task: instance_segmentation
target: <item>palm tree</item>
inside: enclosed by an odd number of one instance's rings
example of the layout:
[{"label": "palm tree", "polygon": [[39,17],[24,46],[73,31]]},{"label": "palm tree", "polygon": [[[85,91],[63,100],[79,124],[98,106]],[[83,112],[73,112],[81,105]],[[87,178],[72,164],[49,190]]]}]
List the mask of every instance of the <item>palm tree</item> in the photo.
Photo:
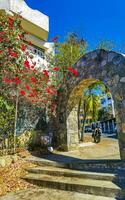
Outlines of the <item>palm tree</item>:
[{"label": "palm tree", "polygon": [[[89,86],[84,92],[82,97],[80,101],[79,110],[82,110],[83,120],[81,128],[81,136],[79,133],[80,137],[80,140],[83,141],[84,135],[84,129],[85,123],[87,116],[90,116],[91,117],[93,122],[97,121],[98,119],[99,110],[100,106],[100,96],[99,94],[106,92],[106,88],[104,84],[101,82],[99,81]],[[78,120],[78,124],[79,122],[81,120]]]}]

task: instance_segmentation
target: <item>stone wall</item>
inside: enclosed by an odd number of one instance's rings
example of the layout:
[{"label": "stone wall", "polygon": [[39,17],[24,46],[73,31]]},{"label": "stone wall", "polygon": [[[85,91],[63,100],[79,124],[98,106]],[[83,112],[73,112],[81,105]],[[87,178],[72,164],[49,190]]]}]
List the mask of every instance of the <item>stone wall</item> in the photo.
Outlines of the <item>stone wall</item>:
[{"label": "stone wall", "polygon": [[19,134],[23,133],[28,130],[34,130],[39,120],[40,116],[40,115],[37,108],[30,103],[25,101],[26,100],[22,101],[19,100],[18,111],[17,127],[17,134]]},{"label": "stone wall", "polygon": [[[100,50],[96,50],[87,54],[83,56],[78,60],[74,66],[74,69],[77,69],[79,74],[77,78],[73,79],[69,76],[65,86],[63,86],[63,92],[58,94],[58,107],[57,112],[53,126],[55,126],[55,132],[56,142],[57,146],[61,146],[68,149],[72,146],[76,146],[77,148],[78,141],[76,141],[76,134],[78,134],[77,110],[76,108],[76,113],[74,110],[77,105],[84,88],[99,80],[103,82],[109,89],[112,94],[114,100],[116,115],[117,125],[119,134],[119,141],[121,158],[125,160],[125,57],[118,53],[111,51]],[[60,117],[61,113],[63,116],[63,122],[60,121]],[[74,136],[72,135],[74,131]],[[63,112],[60,111],[63,110]]]},{"label": "stone wall", "polygon": [[25,132],[21,134],[18,136],[17,135],[17,140],[16,145],[17,147],[31,149],[31,150],[37,148],[37,147],[41,147],[41,136],[44,136],[45,134],[44,132],[40,131],[25,131]]},{"label": "stone wall", "polygon": [[36,146],[36,147],[40,145],[40,139],[41,135],[42,135],[46,134],[47,130],[47,125],[43,123],[45,123],[45,114],[43,110],[39,111],[36,106],[31,104],[30,102],[26,102],[24,99],[23,101],[19,101],[18,111],[17,128],[16,132],[17,134],[17,146],[21,147]]}]

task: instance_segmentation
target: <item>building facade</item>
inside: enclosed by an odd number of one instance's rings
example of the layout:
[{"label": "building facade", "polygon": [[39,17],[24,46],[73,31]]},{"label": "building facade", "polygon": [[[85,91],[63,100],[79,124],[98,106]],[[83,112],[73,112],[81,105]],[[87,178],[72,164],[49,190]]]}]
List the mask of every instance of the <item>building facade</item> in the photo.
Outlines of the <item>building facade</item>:
[{"label": "building facade", "polygon": [[52,43],[47,42],[49,30],[49,17],[46,15],[36,10],[31,9],[25,2],[24,0],[0,0],[0,12],[4,11],[12,15],[13,14],[18,14],[22,16],[22,26],[24,30],[25,31],[29,33],[25,38],[27,42],[30,41],[32,42],[32,46],[28,45],[27,46],[30,51],[33,55],[33,62],[36,62],[38,67],[42,65],[44,69],[45,67],[46,69],[47,63],[45,56],[46,52],[54,52],[54,44]]},{"label": "building facade", "polygon": [[114,101],[112,97],[111,93],[107,93],[107,94],[101,96],[100,99],[100,103],[101,109],[104,109],[108,111],[109,113],[110,111],[110,113],[115,119],[115,112],[114,105]]},{"label": "building facade", "polygon": [[116,122],[115,116],[114,101],[112,97],[111,93],[109,93],[102,95],[100,98],[100,103],[101,107],[100,110],[102,110],[109,115],[106,118],[106,119],[101,120],[101,124],[102,132],[105,133],[109,133],[107,134],[113,133],[117,133]]}]

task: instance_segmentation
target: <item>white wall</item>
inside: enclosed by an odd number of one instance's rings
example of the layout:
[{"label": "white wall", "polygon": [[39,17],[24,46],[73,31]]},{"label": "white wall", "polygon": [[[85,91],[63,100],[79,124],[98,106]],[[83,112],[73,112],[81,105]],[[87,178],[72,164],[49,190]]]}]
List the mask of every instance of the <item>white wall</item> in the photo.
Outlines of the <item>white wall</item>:
[{"label": "white wall", "polygon": [[21,16],[26,19],[30,21],[34,24],[35,24],[41,28],[47,31],[48,33],[49,31],[49,17],[46,15],[37,10],[34,10],[29,7],[25,2],[24,0],[0,0],[0,9],[10,10],[11,11],[15,13],[20,13]]}]

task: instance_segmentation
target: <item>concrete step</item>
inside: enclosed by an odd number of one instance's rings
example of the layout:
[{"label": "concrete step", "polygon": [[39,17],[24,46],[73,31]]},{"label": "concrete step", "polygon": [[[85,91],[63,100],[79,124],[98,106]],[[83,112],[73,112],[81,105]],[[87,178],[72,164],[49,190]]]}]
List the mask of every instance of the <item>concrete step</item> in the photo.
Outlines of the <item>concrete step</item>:
[{"label": "concrete step", "polygon": [[35,187],[37,188],[32,188],[24,190],[19,190],[19,191],[7,194],[6,196],[0,197],[0,200],[31,200],[29,199],[36,200],[116,200],[116,198],[109,197],[97,196],[93,195],[85,194],[74,192],[59,190],[57,190],[49,188],[43,188]]},{"label": "concrete step", "polygon": [[25,160],[30,162],[39,166],[51,166],[56,167],[65,168],[69,167],[69,162],[60,162],[47,159],[43,158],[36,157],[32,156],[33,157],[26,158]]},{"label": "concrete step", "polygon": [[117,173],[121,171],[125,174],[125,162],[118,160],[85,160],[87,161],[82,160],[84,161],[73,162],[69,163],[69,168],[71,169],[82,170],[87,171],[102,172],[113,173],[117,172]]},{"label": "concrete step", "polygon": [[50,175],[29,173],[29,174],[24,177],[24,179],[33,184],[44,187],[56,189],[61,189],[61,190],[78,192],[86,194],[90,194],[99,196],[112,197],[124,196],[124,191],[117,185],[110,181],[102,180],[97,180],[89,179],[85,178],[85,179],[73,177],[55,176]]},{"label": "concrete step", "polygon": [[61,155],[51,154],[53,155],[48,155],[42,158],[32,156],[32,157],[26,159],[26,160],[31,162],[34,164],[41,166],[50,166],[54,167],[67,168],[71,169],[87,171],[96,172],[100,172],[113,173],[118,172],[121,170],[125,175],[125,161],[117,160],[85,160],[74,158],[69,158]]},{"label": "concrete step", "polygon": [[[102,173],[90,172],[74,170],[61,168],[53,167],[37,167],[33,168],[26,169],[29,173],[40,174],[44,174],[52,176],[59,176],[70,177],[74,177],[78,178],[87,179],[102,180],[115,181],[117,180],[117,176],[114,174],[106,173]],[[125,176],[124,177],[125,179]]]}]

